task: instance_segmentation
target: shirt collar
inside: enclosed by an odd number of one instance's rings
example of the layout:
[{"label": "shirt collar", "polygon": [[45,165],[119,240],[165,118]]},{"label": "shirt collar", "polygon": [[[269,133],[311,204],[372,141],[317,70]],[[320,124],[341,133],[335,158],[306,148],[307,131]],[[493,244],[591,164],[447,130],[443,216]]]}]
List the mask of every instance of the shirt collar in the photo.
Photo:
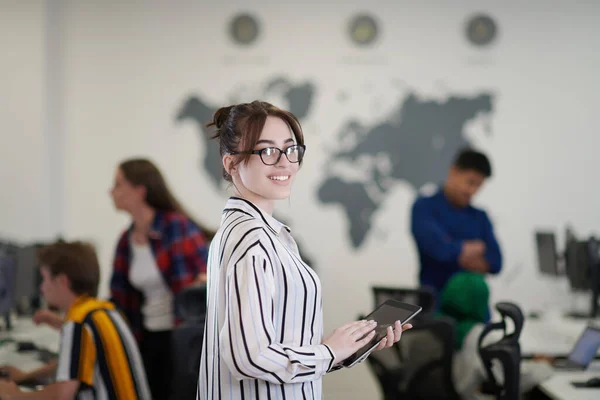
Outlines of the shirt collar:
[{"label": "shirt collar", "polygon": [[[164,230],[165,224],[165,212],[163,211],[156,210],[152,224],[149,232],[148,237],[152,239],[160,239]],[[129,227],[129,233],[133,232],[134,226],[133,222]]]},{"label": "shirt collar", "polygon": [[437,196],[439,196],[446,205],[449,208],[453,210],[471,210],[474,208],[471,203],[466,205],[468,206],[460,207],[455,205],[450,201],[445,192],[443,186],[440,186],[439,190],[438,191]]},{"label": "shirt collar", "polygon": [[66,314],[66,320],[71,319],[72,315],[78,307],[79,307],[83,304],[89,299],[90,299],[90,296],[86,294],[82,295],[80,295],[73,303],[69,309]]},{"label": "shirt collar", "polygon": [[234,210],[238,210],[250,215],[255,218],[263,221],[271,231],[277,235],[281,233],[282,229],[285,229],[289,234],[290,228],[276,219],[271,215],[249,201],[239,197],[230,197],[223,212]]}]

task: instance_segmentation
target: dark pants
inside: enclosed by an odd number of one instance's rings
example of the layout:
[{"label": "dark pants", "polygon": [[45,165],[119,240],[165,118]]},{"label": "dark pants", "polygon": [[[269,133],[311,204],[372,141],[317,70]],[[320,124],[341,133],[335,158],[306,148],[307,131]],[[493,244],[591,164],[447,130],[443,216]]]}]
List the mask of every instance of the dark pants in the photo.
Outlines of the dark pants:
[{"label": "dark pants", "polygon": [[171,331],[148,331],[144,330],[141,348],[142,356],[147,377],[153,400],[168,400],[171,392],[172,371],[171,350]]}]

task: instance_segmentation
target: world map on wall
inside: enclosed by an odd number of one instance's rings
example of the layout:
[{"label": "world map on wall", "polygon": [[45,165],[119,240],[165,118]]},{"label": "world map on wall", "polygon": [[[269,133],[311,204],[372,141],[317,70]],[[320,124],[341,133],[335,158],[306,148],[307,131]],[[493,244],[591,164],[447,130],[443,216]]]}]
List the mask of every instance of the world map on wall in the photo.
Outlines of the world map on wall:
[{"label": "world map on wall", "polygon": [[[442,100],[421,98],[418,93],[410,91],[397,100],[398,105],[379,122],[366,124],[355,118],[347,118],[337,136],[340,144],[337,151],[332,154],[317,190],[317,197],[323,205],[342,207],[346,216],[349,229],[348,236],[353,247],[361,248],[373,227],[375,214],[381,207],[394,185],[401,181],[408,182],[416,191],[428,183],[439,183],[444,180],[448,167],[459,150],[471,144],[465,136],[465,126],[474,119],[482,115],[491,114],[493,110],[493,93],[484,92],[469,96],[451,95]],[[217,142],[211,139],[211,130],[205,127],[220,105],[210,103],[199,95],[192,95],[185,99],[176,116],[177,121],[190,120],[197,124],[198,135],[205,150],[201,165],[216,188],[221,191],[225,188],[222,176],[222,166]],[[310,82],[295,83],[284,77],[275,77],[261,85],[261,90],[252,98],[261,99],[276,95],[288,102],[286,107],[302,121],[308,118],[314,106],[316,86]],[[232,104],[237,103],[242,96],[232,92],[230,99]],[[485,126],[486,132],[491,133],[490,126]]]}]

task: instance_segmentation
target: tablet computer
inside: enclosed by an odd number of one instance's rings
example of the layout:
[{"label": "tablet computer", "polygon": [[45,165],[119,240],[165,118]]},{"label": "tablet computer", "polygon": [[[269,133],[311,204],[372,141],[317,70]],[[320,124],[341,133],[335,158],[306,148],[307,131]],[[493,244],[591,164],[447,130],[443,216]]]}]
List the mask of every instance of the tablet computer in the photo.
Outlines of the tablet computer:
[{"label": "tablet computer", "polygon": [[404,303],[396,300],[390,299],[378,306],[374,311],[363,319],[377,321],[376,331],[375,335],[371,341],[341,363],[341,365],[348,368],[351,367],[367,358],[370,353],[375,349],[382,339],[386,337],[388,327],[393,326],[397,320],[403,325],[408,322],[422,310],[420,306]]}]

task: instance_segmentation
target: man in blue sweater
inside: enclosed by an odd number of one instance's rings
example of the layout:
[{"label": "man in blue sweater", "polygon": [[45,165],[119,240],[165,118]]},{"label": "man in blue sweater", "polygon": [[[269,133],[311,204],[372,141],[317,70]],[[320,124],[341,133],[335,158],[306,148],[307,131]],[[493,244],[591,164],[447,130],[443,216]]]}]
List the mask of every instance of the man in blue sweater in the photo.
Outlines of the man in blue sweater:
[{"label": "man in blue sweater", "polygon": [[417,245],[420,261],[420,282],[422,286],[431,286],[438,294],[452,275],[462,270],[467,270],[487,274],[497,274],[502,268],[502,257],[500,248],[494,234],[493,226],[485,212],[470,205],[473,197],[487,178],[491,177],[491,168],[488,158],[480,152],[467,149],[460,152],[450,169],[444,186],[431,197],[418,197],[412,208],[411,230]]}]

